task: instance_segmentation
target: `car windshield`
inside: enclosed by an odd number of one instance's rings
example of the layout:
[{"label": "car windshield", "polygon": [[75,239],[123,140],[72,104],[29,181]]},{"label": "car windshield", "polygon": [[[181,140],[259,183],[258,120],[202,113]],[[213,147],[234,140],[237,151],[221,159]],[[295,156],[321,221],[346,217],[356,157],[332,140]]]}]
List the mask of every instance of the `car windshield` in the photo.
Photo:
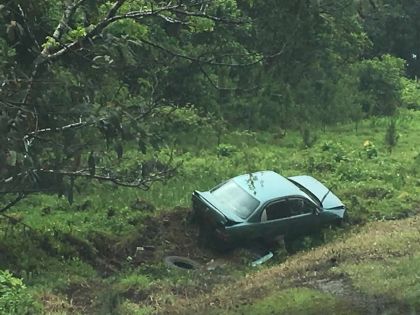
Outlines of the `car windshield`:
[{"label": "car windshield", "polygon": [[211,194],[216,198],[218,202],[238,216],[243,219],[245,219],[259,206],[259,201],[247,192],[236,183],[231,180],[227,182],[216,188],[211,191]]}]

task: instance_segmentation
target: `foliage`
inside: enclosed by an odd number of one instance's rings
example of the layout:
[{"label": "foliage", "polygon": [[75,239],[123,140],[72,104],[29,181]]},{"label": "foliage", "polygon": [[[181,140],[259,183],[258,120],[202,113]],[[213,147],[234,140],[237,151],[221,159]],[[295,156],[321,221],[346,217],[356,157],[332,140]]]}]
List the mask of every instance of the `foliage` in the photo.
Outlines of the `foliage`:
[{"label": "foliage", "polygon": [[317,136],[312,133],[314,132],[311,132],[311,127],[309,126],[303,126],[301,130],[301,134],[304,147],[308,148],[313,146],[315,143],[317,139]]},{"label": "foliage", "polygon": [[228,157],[232,155],[237,149],[236,150],[235,146],[228,144],[224,144],[222,143],[218,145],[217,150],[217,155],[223,157]]},{"label": "foliage", "polygon": [[27,288],[23,283],[21,279],[15,277],[7,270],[0,270],[0,311],[5,314],[35,314],[39,309],[39,305],[36,304],[33,298],[29,293]]},{"label": "foliage", "polygon": [[[18,2],[1,5],[0,22],[8,27],[0,32],[0,44],[3,57],[0,72],[4,83],[0,92],[1,101],[0,106],[1,133],[0,140],[0,195],[18,193],[20,198],[26,194],[39,191],[66,196],[71,204],[74,199],[74,188],[80,178],[91,179],[147,190],[153,182],[165,180],[175,174],[170,158],[157,162],[153,172],[141,172],[138,165],[144,165],[164,147],[172,144],[174,130],[187,133],[199,125],[199,117],[193,107],[189,110],[189,99],[177,97],[177,91],[187,89],[186,84],[176,87],[179,78],[187,73],[203,78],[202,72],[211,71],[213,60],[226,49],[217,44],[222,32],[226,38],[230,36],[223,24],[241,25],[241,15],[234,2],[229,5],[222,1],[203,6],[159,2],[155,4],[129,1],[98,3],[79,1],[49,6],[47,0],[28,5]],[[125,153],[136,146],[142,162],[120,165]],[[203,34],[217,37],[206,44],[199,39]],[[176,105],[186,106],[173,111],[167,109]],[[10,199],[1,197],[6,207]]]},{"label": "foliage", "polygon": [[414,0],[399,1],[393,0],[383,0],[379,1],[358,1],[359,5],[358,14],[362,22],[364,28],[372,43],[372,49],[368,55],[371,56],[380,56],[385,53],[390,54],[403,59],[407,62],[407,69],[410,77],[413,78],[420,76],[420,59],[418,55],[419,39],[419,29],[420,5],[418,1]]},{"label": "foliage", "polygon": [[360,79],[360,88],[364,95],[364,98],[362,102],[364,111],[369,114],[378,115],[384,115],[388,116],[393,115],[398,107],[402,105],[402,90],[403,88],[401,80],[405,65],[404,60],[388,55],[384,55],[380,58],[374,58],[370,60],[365,60],[356,65]]},{"label": "foliage", "polygon": [[[365,223],[372,220],[398,219],[416,214],[418,202],[420,153],[412,145],[418,142],[419,125],[418,50],[419,2],[414,0],[353,1],[219,0],[207,2],[198,1],[29,1],[5,1],[0,7],[0,213],[10,212],[0,222],[0,265],[23,278],[47,305],[50,299],[72,311],[72,293],[88,288],[97,299],[93,303],[105,313],[140,314],[158,312],[159,303],[168,305],[181,296],[210,289],[203,285],[221,279],[211,274],[188,276],[168,272],[160,261],[137,268],[125,257],[133,257],[132,247],[145,242],[160,242],[158,251],[178,251],[184,244],[171,245],[155,231],[174,221],[161,218],[176,206],[189,207],[192,190],[208,189],[234,175],[269,168],[284,175],[310,174],[325,182],[348,206],[351,223]],[[346,302],[312,289],[282,288],[278,295],[271,295],[253,306],[239,306],[240,310],[261,312],[282,307],[277,299],[298,313],[306,302],[311,310],[320,312],[329,307],[345,311]],[[31,311],[28,291],[20,280],[2,271],[4,293],[0,305]],[[381,238],[379,248],[364,244],[379,235],[370,233],[367,238],[335,246],[348,246],[360,258],[362,248],[375,257],[378,248],[401,254],[396,241]],[[388,268],[376,263],[375,279],[389,272],[396,276],[387,283],[385,292],[375,285],[372,291],[389,294],[409,280],[391,259]],[[359,269],[349,264],[355,282],[369,270],[364,265]],[[324,261],[319,257],[308,266],[322,260],[324,267],[333,264],[333,252],[328,252]],[[411,274],[418,264],[416,259],[402,263]],[[229,271],[230,277],[242,276],[246,269]],[[105,280],[101,277],[110,273],[116,276]],[[142,189],[123,190],[119,185]],[[287,305],[292,298],[298,301],[297,305]],[[108,266],[116,261],[117,272]],[[393,154],[384,154],[393,147]]]},{"label": "foliage", "polygon": [[410,109],[419,110],[420,108],[420,83],[417,81],[411,80],[406,78],[402,78],[403,85],[402,98],[403,102],[406,107]]}]

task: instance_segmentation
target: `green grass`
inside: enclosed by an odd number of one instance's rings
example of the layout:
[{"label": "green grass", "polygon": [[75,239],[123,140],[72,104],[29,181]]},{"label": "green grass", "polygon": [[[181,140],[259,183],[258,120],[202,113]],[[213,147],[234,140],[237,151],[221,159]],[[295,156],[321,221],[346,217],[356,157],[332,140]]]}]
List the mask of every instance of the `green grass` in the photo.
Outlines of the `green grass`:
[{"label": "green grass", "polygon": [[278,292],[274,291],[266,297],[253,302],[239,301],[234,301],[234,305],[225,310],[210,311],[210,314],[225,314],[229,315],[240,314],[258,314],[262,315],[277,314],[303,314],[307,315],[326,314],[340,314],[347,315],[360,313],[354,310],[349,302],[329,294],[320,292],[316,290],[307,288],[289,288]]},{"label": "green grass", "polygon": [[[193,298],[179,296],[167,303],[165,310],[171,314],[190,314],[195,313],[204,314],[208,313],[223,314],[230,312],[234,314],[264,314],[269,312],[292,314],[310,313],[335,314],[362,314],[371,313],[380,308],[383,313],[414,313],[418,310],[419,292],[418,281],[420,249],[420,215],[407,219],[391,221],[373,222],[339,235],[332,241],[322,246],[291,256],[284,262],[270,266],[265,266],[257,272],[252,272],[231,282],[222,282],[211,291]],[[313,295],[313,303],[304,301]]]},{"label": "green grass", "polygon": [[[420,197],[420,143],[418,139],[420,132],[420,111],[401,110],[395,123],[399,136],[397,144],[390,153],[385,142],[385,133],[389,123],[388,118],[372,118],[361,122],[356,132],[352,123],[327,127],[325,131],[313,131],[317,136],[317,142],[310,148],[304,147],[300,133],[296,131],[290,131],[282,138],[273,132],[228,131],[222,138],[222,144],[218,146],[213,134],[209,135],[207,140],[194,138],[182,147],[177,148],[176,162],[181,162],[177,176],[164,183],[157,183],[148,191],[119,188],[113,185],[79,181],[76,185],[75,203],[71,206],[63,196],[34,195],[20,203],[8,213],[34,228],[40,236],[36,239],[25,235],[21,227],[12,225],[3,220],[0,224],[0,232],[13,227],[15,231],[9,231],[7,237],[0,238],[0,268],[9,269],[22,278],[36,295],[71,306],[65,295],[69,287],[82,287],[94,282],[100,282],[104,280],[93,263],[79,257],[78,245],[63,243],[58,239],[64,235],[72,235],[77,240],[85,241],[86,250],[94,250],[92,234],[103,236],[103,243],[113,243],[135,242],[141,236],[150,219],[166,213],[172,213],[175,207],[190,207],[190,197],[193,190],[207,190],[225,179],[241,174],[259,170],[271,169],[287,176],[302,174],[310,174],[325,183],[346,203],[352,223],[366,223],[372,221],[403,218],[419,213]],[[405,303],[418,307],[415,301],[418,296],[412,294],[420,289],[410,282],[410,277],[415,277],[419,258],[405,259],[409,252],[402,249],[401,240],[397,235],[377,234],[371,233],[369,237],[376,239],[383,249],[378,256],[387,258],[386,263],[367,261],[358,267],[356,262],[346,256],[361,257],[367,252],[376,257],[371,244],[355,236],[350,243],[344,242],[339,246],[348,268],[341,271],[354,280],[355,285],[368,294],[400,294]],[[134,286],[153,291],[156,304],[168,305],[179,297],[172,292],[195,291],[198,295],[200,281],[209,281],[209,291],[221,277],[217,276],[213,282],[208,275],[191,279],[173,273],[169,274],[163,265],[147,265],[134,269],[127,263],[123,263],[120,272],[107,280],[106,284],[118,296],[129,292]],[[273,301],[292,298],[305,302],[314,293],[314,304],[307,309],[321,312],[324,304],[340,310],[344,303],[326,294],[298,288],[287,290],[283,289],[275,299],[268,293],[265,300],[239,308],[250,312],[255,310],[262,311],[278,305]],[[121,314],[142,314],[150,311],[150,305],[137,306],[137,301],[122,297],[118,305]],[[246,268],[228,269],[226,279],[239,278],[250,271]],[[133,206],[138,200],[143,200],[156,206],[156,211],[144,211]],[[158,252],[163,255],[168,250],[175,250],[162,240]],[[128,152],[122,163],[132,163],[135,152]],[[412,242],[418,240],[418,236],[398,230]],[[363,277],[372,277],[372,287],[363,287]],[[382,280],[388,272],[395,276],[382,286]],[[402,258],[388,257],[388,253],[398,253]],[[397,266],[401,264],[407,272],[405,276]],[[335,238],[341,237],[339,233],[329,233]],[[407,290],[401,289],[402,283],[407,284]],[[289,310],[299,313],[299,308]],[[371,266],[377,268],[369,273]],[[49,240],[47,245],[43,237]]]},{"label": "green grass", "polygon": [[[419,193],[420,185],[417,174],[420,174],[420,158],[416,159],[420,154],[418,135],[420,131],[420,112],[402,111],[397,121],[397,130],[400,135],[399,142],[390,154],[384,140],[388,119],[384,118],[373,118],[363,122],[358,131],[354,131],[351,124],[329,128],[324,132],[318,132],[318,141],[312,148],[303,148],[300,133],[291,131],[282,139],[276,139],[272,133],[232,133],[225,136],[222,142],[234,149],[226,156],[218,157],[216,148],[203,149],[199,151],[185,153],[179,157],[183,164],[177,177],[165,184],[156,184],[147,192],[138,193],[141,197],[152,202],[160,209],[170,209],[176,206],[190,206],[190,193],[194,190],[207,190],[223,180],[236,175],[258,170],[271,169],[287,176],[299,174],[310,174],[332,186],[337,195],[343,198],[354,217],[365,221],[370,219],[404,217],[420,199]],[[373,144],[378,156],[369,158],[368,148],[363,145],[368,139]]]},{"label": "green grass", "polygon": [[343,272],[352,279],[354,286],[366,294],[371,295],[382,295],[389,296],[409,305],[414,313],[420,310],[420,252],[418,251],[412,255],[396,258],[390,258],[383,261],[372,261],[361,264],[345,264],[339,268],[338,272]]}]

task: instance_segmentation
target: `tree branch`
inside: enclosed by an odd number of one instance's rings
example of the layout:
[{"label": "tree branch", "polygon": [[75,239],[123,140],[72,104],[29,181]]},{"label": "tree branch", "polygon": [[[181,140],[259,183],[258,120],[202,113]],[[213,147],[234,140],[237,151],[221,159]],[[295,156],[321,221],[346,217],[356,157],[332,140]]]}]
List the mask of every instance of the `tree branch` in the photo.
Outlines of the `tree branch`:
[{"label": "tree branch", "polygon": [[246,22],[248,21],[242,20],[236,20],[223,18],[215,16],[209,15],[203,12],[196,12],[183,10],[177,9],[172,9],[171,11],[178,14],[186,16],[190,16],[203,18],[217,22],[227,24],[236,25],[240,25],[248,23]]},{"label": "tree branch", "polygon": [[25,135],[23,139],[24,144],[26,152],[28,152],[28,149],[32,142],[32,140],[40,134],[52,132],[61,132],[70,129],[74,129],[89,125],[93,125],[94,123],[93,122],[89,123],[89,122],[84,121],[79,120],[81,121],[74,123],[60,127],[52,128],[46,128],[38,130],[33,131]]},{"label": "tree branch", "polygon": [[60,170],[44,169],[39,169],[33,170],[34,172],[67,176],[88,178],[91,179],[95,179],[101,181],[106,181],[111,182],[119,186],[136,188],[140,188],[144,190],[148,190],[153,182],[160,181],[167,179],[169,175],[176,170],[173,168],[168,168],[168,169],[155,174],[151,174],[147,176],[132,182],[124,181],[118,178],[107,175],[94,175],[85,170],[75,171]]},{"label": "tree branch", "polygon": [[218,90],[223,91],[243,91],[247,92],[252,91],[258,88],[259,86],[256,85],[252,87],[248,88],[231,88],[223,87],[219,86],[216,82],[214,82],[210,76],[204,69],[201,65],[200,68],[200,70],[213,87]]},{"label": "tree branch", "polygon": [[25,194],[20,193],[16,198],[7,205],[4,207],[0,209],[0,213],[2,213],[6,211],[12,207],[25,197]]},{"label": "tree branch", "polygon": [[18,8],[20,12],[20,14],[24,23],[26,31],[28,35],[32,40],[34,43],[36,47],[40,52],[41,48],[41,47],[38,42],[35,36],[31,30],[30,31],[29,25],[24,12],[20,4],[18,4]]},{"label": "tree branch", "polygon": [[[272,59],[277,57],[283,54],[286,47],[288,43],[284,43],[281,49],[277,52],[266,56],[262,56],[254,61],[246,63],[227,63],[215,62],[211,59],[204,60],[200,58],[197,58],[173,51],[163,46],[143,38],[138,41],[140,41],[148,45],[159,49],[175,57],[187,60],[203,65],[203,64],[208,65],[214,66],[233,67],[249,67],[257,64],[263,62],[261,61]],[[139,44],[137,42],[132,40],[127,41],[135,44]]]},{"label": "tree branch", "polygon": [[[65,28],[69,28],[69,22],[79,6],[83,4],[86,0],[80,0],[73,3],[69,4],[65,10],[61,19],[57,26],[52,35],[53,38],[60,39],[62,35]],[[45,46],[41,53],[41,55],[46,56],[48,56],[49,52],[49,48]]]}]

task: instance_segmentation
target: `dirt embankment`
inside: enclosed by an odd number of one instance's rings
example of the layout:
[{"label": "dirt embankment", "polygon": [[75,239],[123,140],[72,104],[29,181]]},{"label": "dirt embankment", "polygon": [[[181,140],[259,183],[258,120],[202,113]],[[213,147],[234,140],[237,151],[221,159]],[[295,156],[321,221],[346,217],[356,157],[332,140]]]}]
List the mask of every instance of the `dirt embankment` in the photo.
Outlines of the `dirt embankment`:
[{"label": "dirt embankment", "polygon": [[[377,294],[373,288],[371,292],[355,284],[352,274],[348,273],[346,269],[348,265],[357,271],[357,266],[387,266],[389,262],[410,257],[414,255],[420,255],[420,215],[408,219],[382,222],[373,222],[361,227],[355,227],[332,242],[311,250],[299,253],[290,257],[284,262],[245,276],[230,283],[221,283],[215,286],[212,290],[193,299],[179,296],[161,312],[170,314],[205,313],[212,309],[224,310],[233,309],[240,304],[252,304],[269,295],[291,287],[305,287],[332,294],[338,298],[343,298],[350,302],[355,313],[375,314],[388,313],[409,313],[413,311],[413,306],[403,294],[397,295],[390,289]],[[408,275],[412,270],[402,271],[401,284],[404,288],[404,277],[411,279],[417,275]],[[386,287],[388,278],[371,278],[377,283],[383,283]],[[406,287],[415,284],[409,282]]]}]

